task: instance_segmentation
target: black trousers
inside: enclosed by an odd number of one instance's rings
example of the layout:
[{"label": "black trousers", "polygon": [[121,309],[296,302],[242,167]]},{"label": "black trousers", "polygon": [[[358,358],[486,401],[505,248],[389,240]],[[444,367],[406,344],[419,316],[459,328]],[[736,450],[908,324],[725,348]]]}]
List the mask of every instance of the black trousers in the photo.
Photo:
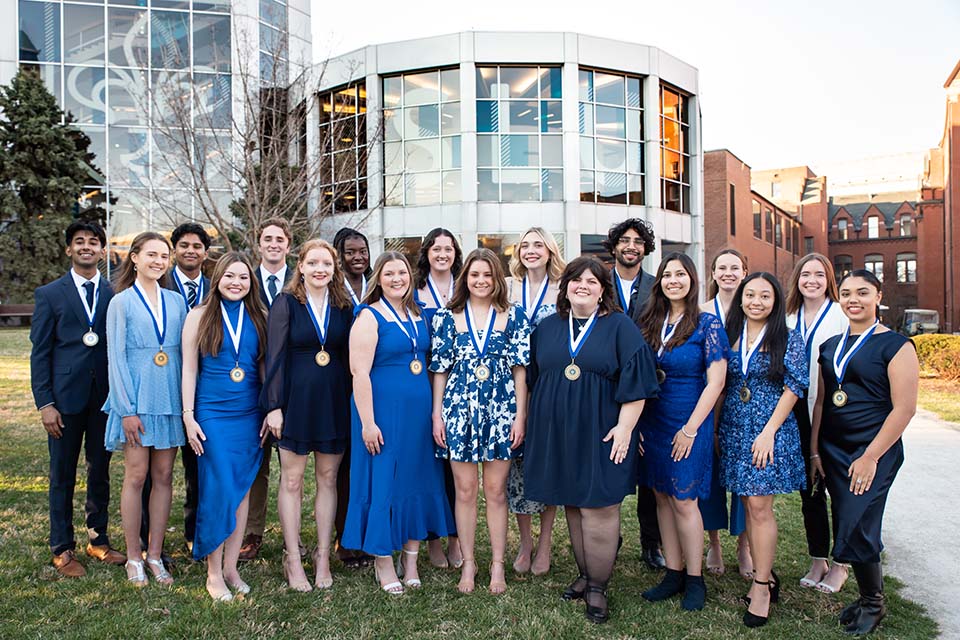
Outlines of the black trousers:
[{"label": "black trousers", "polygon": [[108,510],[110,493],[109,468],[111,453],[105,449],[104,441],[106,420],[107,416],[99,410],[102,403],[91,397],[85,410],[78,414],[61,414],[63,425],[61,438],[56,439],[48,435],[48,447],[50,462],[49,479],[50,546],[52,552],[56,555],[75,548],[73,520],[73,502],[80,451],[84,449],[86,464],[86,481],[87,487],[85,504],[86,524],[91,543],[95,545],[109,545],[107,532]]},{"label": "black trousers", "polygon": [[643,549],[659,548],[661,537],[658,523],[656,499],[653,491],[648,487],[642,486],[638,488],[637,501],[637,516],[641,531],[641,544]]},{"label": "black trousers", "polygon": [[831,531],[828,512],[827,493],[822,479],[814,486],[809,485],[810,472],[811,438],[811,423],[806,398],[800,398],[795,405],[793,412],[798,423],[801,448],[808,480],[808,488],[800,490],[802,513],[809,554],[812,558],[827,559],[830,553]]},{"label": "black trousers", "polygon": [[[198,465],[196,455],[189,445],[183,445],[181,449],[181,459],[184,471],[184,477],[186,493],[184,504],[184,536],[185,540],[192,542],[195,536],[198,500]],[[142,543],[145,549],[149,539],[149,501],[152,488],[151,478],[148,471],[142,492],[141,528],[140,535]]]}]

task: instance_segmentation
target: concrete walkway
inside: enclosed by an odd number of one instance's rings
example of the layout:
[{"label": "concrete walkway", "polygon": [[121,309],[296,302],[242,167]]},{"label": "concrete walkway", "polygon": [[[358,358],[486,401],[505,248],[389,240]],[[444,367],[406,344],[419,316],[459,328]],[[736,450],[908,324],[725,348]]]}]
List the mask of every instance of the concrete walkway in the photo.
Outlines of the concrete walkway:
[{"label": "concrete walkway", "polygon": [[933,413],[919,410],[904,434],[905,462],[890,492],[884,519],[885,571],[905,583],[904,595],[915,602],[923,604],[940,626],[941,638],[960,638],[960,609],[956,605],[960,598],[960,493],[960,425],[942,422]]}]

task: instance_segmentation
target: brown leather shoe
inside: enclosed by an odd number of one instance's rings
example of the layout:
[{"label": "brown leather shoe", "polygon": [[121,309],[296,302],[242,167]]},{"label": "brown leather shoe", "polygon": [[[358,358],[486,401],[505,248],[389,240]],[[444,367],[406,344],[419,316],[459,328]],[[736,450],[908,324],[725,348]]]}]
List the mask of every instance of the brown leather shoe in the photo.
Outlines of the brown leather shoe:
[{"label": "brown leather shoe", "polygon": [[86,575],[86,571],[82,564],[77,560],[73,550],[66,550],[60,554],[53,556],[52,564],[62,576],[78,578]]},{"label": "brown leather shoe", "polygon": [[126,556],[107,545],[93,545],[88,543],[85,551],[87,555],[107,564],[114,565],[124,565],[126,561]]},{"label": "brown leather shoe", "polygon": [[239,556],[239,560],[244,561],[250,561],[256,559],[257,556],[262,545],[262,536],[250,533],[246,536],[243,541]]}]

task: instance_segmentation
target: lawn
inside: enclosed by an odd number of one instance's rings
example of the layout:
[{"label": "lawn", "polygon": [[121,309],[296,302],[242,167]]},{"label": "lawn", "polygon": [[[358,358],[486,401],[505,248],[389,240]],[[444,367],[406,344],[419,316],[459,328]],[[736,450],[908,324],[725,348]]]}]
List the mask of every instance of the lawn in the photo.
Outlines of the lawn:
[{"label": "lawn", "polygon": [[934,379],[921,379],[918,400],[919,406],[935,413],[943,420],[960,424],[960,385],[956,382],[941,381]]},{"label": "lawn", "polygon": [[[175,503],[166,546],[176,560],[174,587],[164,588],[152,583],[141,591],[127,586],[123,569],[87,563],[88,577],[77,580],[61,579],[49,563],[47,504],[47,457],[44,432],[33,407],[29,384],[28,343],[26,330],[4,330],[0,332],[0,405],[3,445],[0,449],[0,630],[0,638],[484,638],[663,638],[718,639],[750,636],[741,623],[743,608],[739,601],[749,585],[736,574],[735,540],[725,539],[726,576],[707,578],[708,602],[705,611],[684,613],[676,600],[654,605],[642,601],[641,593],[659,578],[641,565],[634,499],[624,503],[624,545],[610,589],[612,618],[608,624],[597,627],[584,619],[582,604],[561,602],[558,594],[574,575],[563,524],[558,526],[551,573],[541,578],[508,575],[508,593],[497,598],[482,591],[468,597],[456,593],[457,572],[423,567],[424,589],[398,597],[387,596],[375,588],[372,569],[348,570],[335,562],[333,590],[303,594],[285,591],[280,563],[280,530],[273,496],[262,558],[240,569],[254,591],[242,601],[215,605],[204,591],[205,567],[187,561],[182,540],[182,477],[175,487]],[[785,584],[780,604],[773,606],[770,625],[754,635],[781,639],[842,638],[836,614],[857,593],[853,578],[838,598],[799,588],[796,583],[808,567],[798,497],[792,496],[776,501],[781,540],[776,567]],[[898,596],[899,582],[887,577],[889,613],[875,638],[929,639],[935,636],[936,625],[919,606]],[[112,467],[111,534],[115,545],[122,544],[117,505],[123,468],[118,457]],[[486,585],[489,553],[480,537],[478,586]],[[82,500],[77,499],[75,517],[79,544],[83,545]],[[304,543],[315,545],[315,535],[305,528]],[[511,531],[510,549],[516,551],[516,531]],[[76,490],[83,495],[82,477]]]}]

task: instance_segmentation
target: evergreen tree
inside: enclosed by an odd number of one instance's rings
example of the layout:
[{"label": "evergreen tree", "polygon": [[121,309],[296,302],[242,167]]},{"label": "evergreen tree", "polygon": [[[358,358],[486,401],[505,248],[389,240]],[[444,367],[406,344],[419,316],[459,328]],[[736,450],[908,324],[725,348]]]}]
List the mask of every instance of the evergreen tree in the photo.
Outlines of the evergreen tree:
[{"label": "evergreen tree", "polygon": [[36,71],[21,69],[7,86],[0,86],[0,244],[0,302],[13,303],[32,302],[32,295],[35,288],[60,276],[69,264],[64,253],[64,230],[73,218],[78,197],[89,174],[87,162],[89,138],[70,127],[69,118],[62,124],[63,114]]}]

